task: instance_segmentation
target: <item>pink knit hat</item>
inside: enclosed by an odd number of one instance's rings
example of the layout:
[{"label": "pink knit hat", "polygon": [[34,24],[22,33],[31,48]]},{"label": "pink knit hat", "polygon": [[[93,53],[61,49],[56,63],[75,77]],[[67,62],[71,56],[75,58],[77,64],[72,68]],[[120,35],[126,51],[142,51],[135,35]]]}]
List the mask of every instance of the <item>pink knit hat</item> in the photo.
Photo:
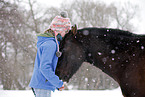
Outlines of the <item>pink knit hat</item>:
[{"label": "pink knit hat", "polygon": [[70,20],[69,18],[65,18],[61,16],[56,16],[52,21],[51,26],[50,24],[50,29],[54,31],[56,34],[66,32],[64,33],[69,33],[67,32],[71,29],[71,25]]}]

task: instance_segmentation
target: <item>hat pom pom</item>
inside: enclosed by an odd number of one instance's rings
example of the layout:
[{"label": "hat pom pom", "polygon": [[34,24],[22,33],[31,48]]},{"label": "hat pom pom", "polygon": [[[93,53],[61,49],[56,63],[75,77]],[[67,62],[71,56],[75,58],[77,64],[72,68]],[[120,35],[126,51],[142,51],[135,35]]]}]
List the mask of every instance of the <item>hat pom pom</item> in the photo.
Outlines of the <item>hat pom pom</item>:
[{"label": "hat pom pom", "polygon": [[67,18],[68,15],[66,11],[63,11],[60,13],[61,17],[66,18]]}]

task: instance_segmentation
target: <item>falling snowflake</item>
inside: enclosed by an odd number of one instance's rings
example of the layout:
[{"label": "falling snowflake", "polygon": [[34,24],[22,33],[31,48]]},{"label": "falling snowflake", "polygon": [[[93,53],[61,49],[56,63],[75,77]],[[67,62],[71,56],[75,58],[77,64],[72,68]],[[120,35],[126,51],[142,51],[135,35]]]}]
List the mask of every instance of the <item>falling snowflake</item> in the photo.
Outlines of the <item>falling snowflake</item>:
[{"label": "falling snowflake", "polygon": [[141,41],[137,40],[137,44],[138,43]]},{"label": "falling snowflake", "polygon": [[95,37],[98,38],[98,36]]},{"label": "falling snowflake", "polygon": [[5,55],[2,51],[2,56],[5,57]]},{"label": "falling snowflake", "polygon": [[96,82],[94,81],[96,80],[92,79],[93,82]]},{"label": "falling snowflake", "polygon": [[113,57],[112,60],[115,60]]},{"label": "falling snowflake", "polygon": [[90,58],[91,54],[91,53],[89,53],[88,55]]},{"label": "falling snowflake", "polygon": [[88,78],[85,78],[86,83],[88,80]]},{"label": "falling snowflake", "polygon": [[104,63],[105,64],[107,60],[107,58],[103,58],[102,60]]},{"label": "falling snowflake", "polygon": [[81,42],[83,43],[82,39]]},{"label": "falling snowflake", "polygon": [[118,47],[115,47],[115,49],[118,49]]},{"label": "falling snowflake", "polygon": [[88,30],[84,30],[83,33],[83,34],[87,36],[88,34],[89,36],[89,31]]},{"label": "falling snowflake", "polygon": [[111,50],[111,53],[114,54],[115,54],[115,50]]},{"label": "falling snowflake", "polygon": [[102,55],[102,53],[100,52],[98,52],[98,55]]},{"label": "falling snowflake", "polygon": [[126,60],[126,64],[127,63],[130,61]]},{"label": "falling snowflake", "polygon": [[144,46],[141,46],[142,51],[144,48]]},{"label": "falling snowflake", "polygon": [[112,68],[112,65],[109,65],[110,68]]}]

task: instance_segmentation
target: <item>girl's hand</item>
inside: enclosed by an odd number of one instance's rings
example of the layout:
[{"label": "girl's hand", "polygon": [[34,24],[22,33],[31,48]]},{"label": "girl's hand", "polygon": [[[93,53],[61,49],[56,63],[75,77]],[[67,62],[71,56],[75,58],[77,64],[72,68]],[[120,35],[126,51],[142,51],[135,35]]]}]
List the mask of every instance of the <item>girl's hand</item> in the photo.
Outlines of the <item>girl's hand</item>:
[{"label": "girl's hand", "polygon": [[59,91],[62,91],[64,88],[64,83],[60,89],[59,87]]}]

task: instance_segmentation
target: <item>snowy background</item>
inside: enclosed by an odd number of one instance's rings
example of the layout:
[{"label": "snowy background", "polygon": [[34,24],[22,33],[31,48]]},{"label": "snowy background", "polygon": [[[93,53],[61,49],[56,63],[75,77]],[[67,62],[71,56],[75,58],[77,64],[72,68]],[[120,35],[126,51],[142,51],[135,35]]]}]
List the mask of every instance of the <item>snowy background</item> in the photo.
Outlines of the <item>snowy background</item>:
[{"label": "snowy background", "polygon": [[[124,3],[128,3],[128,2],[134,5],[136,5],[140,8],[136,11],[138,11],[136,16],[134,20],[133,19],[133,24],[135,24],[136,28],[136,29],[135,33],[140,34],[145,34],[145,28],[144,30],[145,21],[145,17],[144,19],[145,15],[145,11],[144,13],[145,8],[144,4],[145,6],[145,0],[94,0],[92,1],[98,2],[102,2],[108,5],[112,3],[115,3],[119,6],[117,7],[122,7],[119,5],[124,5]],[[37,0],[39,3],[43,5],[56,7],[60,7],[62,3],[68,3],[68,2],[70,3],[74,0],[52,0],[54,1],[48,0]],[[84,0],[86,1],[88,0]]]},{"label": "snowy background", "polygon": [[[70,4],[74,1],[72,0],[36,0],[37,4],[33,2],[29,2],[26,0],[3,0],[5,1],[14,3],[17,5],[22,5],[16,10],[12,11],[12,15],[9,9],[12,6],[7,6],[6,9],[8,12],[8,19],[1,20],[3,21],[0,29],[4,29],[5,30],[1,33],[0,31],[0,40],[2,37],[3,41],[0,41],[0,46],[2,49],[0,48],[1,54],[0,58],[0,62],[5,62],[1,64],[0,65],[1,66],[6,66],[1,68],[0,69],[0,97],[34,97],[32,92],[28,86],[29,81],[32,74],[33,67],[36,48],[35,43],[36,45],[36,39],[35,35],[40,31],[43,31],[48,27],[51,20],[53,16],[54,16],[61,10],[66,8],[60,8],[63,4]],[[94,77],[93,75],[93,78],[91,82],[88,82],[88,78],[86,77],[90,74],[89,68],[92,70],[96,71],[96,69],[90,67],[86,63],[79,71],[86,69],[86,72],[82,72],[87,75],[87,76],[85,76],[79,73],[79,72],[74,76],[69,85],[73,85],[74,87],[70,90],[65,90],[60,92],[58,91],[52,93],[52,97],[69,97],[83,97],[89,97],[87,96],[94,97],[123,97],[121,93],[121,91],[117,84],[110,78],[107,75],[103,74],[101,70],[97,70],[98,75]],[[144,30],[145,20],[145,12],[144,14],[145,6],[145,0],[91,0],[100,4],[102,4],[98,2],[104,2],[102,3],[107,5],[104,7],[108,6],[113,3],[117,8],[119,13],[122,9],[123,6],[129,2],[132,6],[137,6],[136,10],[133,11],[132,7],[127,9],[132,15],[134,11],[135,11],[135,15],[134,16],[128,23],[127,28],[125,28],[121,25],[118,25],[118,28],[128,30],[134,33],[141,34],[145,34],[145,28]],[[81,20],[81,15],[77,15],[73,14],[71,18],[73,23],[77,23],[79,27],[92,26],[93,26],[93,24],[87,25],[83,25],[85,21],[78,21]],[[100,26],[99,21],[97,21],[97,27],[107,27],[116,28],[117,23],[114,19],[110,24],[106,25],[105,24]],[[91,90],[89,90],[93,84],[98,84],[97,91],[96,89],[95,91],[96,87]],[[16,17],[14,13],[18,10],[23,14],[21,17],[16,13]],[[79,86],[82,87],[78,90],[77,91],[78,87],[78,80],[82,82]],[[106,12],[105,15],[106,14],[109,18],[112,14]],[[127,16],[121,13],[120,13],[120,17],[124,17]],[[79,76],[82,75],[82,77],[83,78],[78,79],[77,75]],[[103,80],[98,76],[103,75]],[[106,24],[111,21],[110,20],[106,20]],[[31,3],[35,5],[33,7],[29,4]],[[124,23],[122,21],[122,19],[120,19],[120,23]],[[31,17],[33,12],[34,16],[35,17]],[[16,34],[11,34],[10,32],[14,33]],[[3,16],[4,19],[6,16]],[[83,1],[87,1],[89,0],[85,0]],[[10,17],[12,16],[14,15],[14,17]],[[90,86],[89,88],[88,86],[89,84]],[[20,21],[23,20],[24,18],[24,21]],[[65,7],[67,8],[68,6]],[[32,7],[33,9],[30,8]],[[52,8],[49,7],[54,7]],[[50,11],[53,10],[52,12]],[[54,12],[55,14],[52,13]],[[5,65],[2,64],[7,64]],[[84,79],[82,80],[79,79]],[[109,87],[108,85],[109,82]]]}]

